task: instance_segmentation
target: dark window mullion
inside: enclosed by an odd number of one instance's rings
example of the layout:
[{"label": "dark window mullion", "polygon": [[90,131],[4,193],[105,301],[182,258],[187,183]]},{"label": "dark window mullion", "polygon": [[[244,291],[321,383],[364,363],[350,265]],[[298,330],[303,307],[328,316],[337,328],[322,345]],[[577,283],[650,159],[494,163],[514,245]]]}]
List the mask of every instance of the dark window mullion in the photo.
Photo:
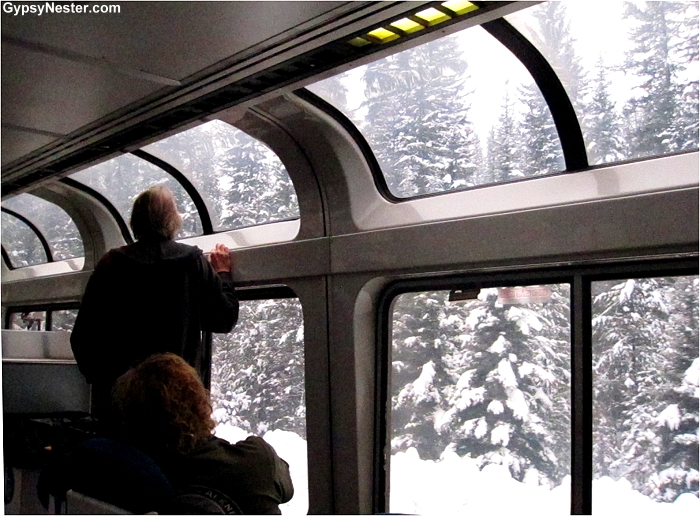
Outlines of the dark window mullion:
[{"label": "dark window mullion", "polygon": [[592,464],[592,334],[591,281],[578,273],[574,278],[571,293],[572,334],[571,349],[571,370],[572,374],[571,395],[571,514],[591,514]]},{"label": "dark window mullion", "polygon": [[36,235],[40,242],[45,252],[46,256],[47,262],[54,262],[52,251],[48,242],[42,233],[37,226],[33,224],[30,220],[18,213],[12,210],[3,207],[1,210],[9,215],[13,216],[27,225],[30,229]]},{"label": "dark window mullion", "polygon": [[15,269],[14,265],[13,265],[5,248],[4,245],[1,248],[2,257],[5,263],[9,270],[11,270]]},{"label": "dark window mullion", "polygon": [[564,87],[550,64],[533,44],[503,18],[482,24],[483,28],[513,53],[522,63],[531,75],[541,92],[548,106],[558,133],[566,166],[567,171],[575,171],[584,169],[588,167],[588,162],[586,148],[578,119],[572,104]]}]

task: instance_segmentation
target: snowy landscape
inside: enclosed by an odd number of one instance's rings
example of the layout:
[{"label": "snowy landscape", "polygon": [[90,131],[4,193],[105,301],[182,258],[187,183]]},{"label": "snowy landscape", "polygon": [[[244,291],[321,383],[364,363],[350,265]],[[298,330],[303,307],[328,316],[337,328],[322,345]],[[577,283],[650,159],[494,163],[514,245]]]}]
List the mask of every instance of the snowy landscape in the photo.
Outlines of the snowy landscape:
[{"label": "snowy landscape", "polygon": [[[425,514],[568,514],[570,501],[571,407],[571,294],[568,282],[480,289],[477,299],[451,303],[448,290],[412,292],[396,297],[391,311],[390,511]],[[367,64],[308,87],[354,122],[374,152],[391,193],[401,198],[560,173],[565,167],[558,135],[544,98],[520,63],[479,26]],[[695,514],[699,508],[698,276],[598,280],[591,284],[593,364],[593,509],[596,514]],[[598,43],[585,53],[577,38],[591,43],[589,2],[547,2],[523,11],[508,19],[536,45],[562,80],[581,124],[590,164],[603,164],[698,149],[698,2],[617,2],[605,4],[607,30],[594,32]],[[239,322],[231,334],[214,336],[211,392],[218,435],[234,443],[249,434],[263,435],[290,464],[296,495],[283,509],[283,514],[304,514],[308,511],[303,313],[298,299],[243,301]],[[211,205],[216,231],[299,217],[295,190],[281,161],[263,144],[223,122],[213,121],[153,144],[149,150],[184,171]],[[80,173],[77,178],[104,193],[126,214],[136,194],[152,184],[174,182],[163,172],[128,154]],[[82,255],[79,233],[70,218],[37,208],[37,225],[54,227],[47,238],[60,237],[61,258]],[[3,239],[29,243],[13,250],[10,257],[19,266],[42,262],[41,244],[30,245],[27,227],[3,214]],[[173,186],[185,224],[180,238],[202,232],[196,208],[182,188]]]}]

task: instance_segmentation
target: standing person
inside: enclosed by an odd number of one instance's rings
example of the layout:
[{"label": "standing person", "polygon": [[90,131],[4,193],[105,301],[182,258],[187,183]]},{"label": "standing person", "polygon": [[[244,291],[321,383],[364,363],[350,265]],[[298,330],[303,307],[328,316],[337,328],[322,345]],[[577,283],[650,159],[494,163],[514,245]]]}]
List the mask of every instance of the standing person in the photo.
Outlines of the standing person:
[{"label": "standing person", "polygon": [[71,337],[71,345],[80,370],[92,386],[93,398],[93,413],[98,416],[108,414],[110,410],[111,390],[114,381],[133,364],[155,353],[172,352],[182,357],[199,372],[202,378],[208,379],[211,351],[203,340],[202,331],[230,332],[238,318],[238,303],[231,277],[232,263],[227,246],[216,244],[208,262],[199,248],[173,241],[182,223],[171,191],[160,185],[139,194],[134,203],[130,224],[137,241],[133,244],[111,250],[100,260],[88,282]]},{"label": "standing person", "polygon": [[261,438],[253,435],[235,444],[211,435],[216,423],[211,418],[212,408],[208,393],[198,377],[196,371],[175,354],[154,354],[117,379],[113,392],[114,404],[119,420],[120,438],[149,455],[161,469],[175,489],[179,499],[189,510],[186,514],[280,514],[279,504],[289,502],[294,492],[288,464],[276,454],[274,448]]}]

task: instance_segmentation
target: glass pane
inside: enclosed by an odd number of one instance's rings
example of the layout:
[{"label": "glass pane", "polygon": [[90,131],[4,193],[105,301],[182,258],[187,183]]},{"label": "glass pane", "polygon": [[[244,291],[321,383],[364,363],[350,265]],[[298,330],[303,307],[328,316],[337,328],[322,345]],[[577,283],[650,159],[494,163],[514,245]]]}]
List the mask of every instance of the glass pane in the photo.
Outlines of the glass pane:
[{"label": "glass pane", "polygon": [[171,176],[161,169],[129,153],[118,157],[74,174],[70,177],[96,190],[108,199],[122,216],[128,225],[134,200],[142,192],[153,186],[162,185],[167,187],[173,192],[179,212],[183,220],[183,226],[176,238],[183,238],[202,234],[202,228],[199,215],[193,202],[182,186]]},{"label": "glass pane", "polygon": [[380,166],[390,192],[397,197],[408,197],[503,182],[561,171],[565,168],[561,146],[548,108],[533,80],[519,60],[479,26],[402,52],[312,85],[308,88],[339,109],[356,125],[369,144]]},{"label": "glass pane", "polygon": [[8,255],[12,266],[16,268],[44,263],[48,261],[47,257],[41,242],[34,231],[28,226],[17,218],[2,211],[1,215],[2,227],[2,243]]},{"label": "glass pane", "polygon": [[686,276],[604,281],[592,283],[593,321],[593,435],[594,453],[593,512],[607,512],[623,506],[626,513],[643,514],[687,514],[698,509],[698,380],[700,369],[698,346],[698,276]]},{"label": "glass pane", "polygon": [[16,312],[10,314],[9,329],[14,330],[26,330],[41,331],[45,330],[46,312],[41,311],[39,312]]},{"label": "glass pane", "polygon": [[450,303],[448,290],[404,294],[395,298],[392,315],[390,512],[420,514],[515,514],[524,512],[542,514],[568,514],[570,506],[570,291],[568,284],[481,289],[477,299]]},{"label": "glass pane", "polygon": [[78,309],[70,309],[66,310],[55,310],[51,312],[51,331],[72,331],[78,313]]},{"label": "glass pane", "polygon": [[304,334],[301,304],[295,299],[241,301],[239,320],[231,334],[213,334],[211,394],[214,408],[213,417],[217,423],[216,434],[234,443],[250,434],[260,435],[272,445],[280,456],[289,463],[295,492],[293,500],[281,506],[282,514],[306,514],[308,510],[308,493],[306,443],[306,414],[304,360]]},{"label": "glass pane", "polygon": [[594,164],[658,155],[698,148],[698,2],[624,2],[605,2],[603,17],[600,6],[593,8],[589,2],[547,2],[507,17],[545,56],[558,74],[571,99],[581,124],[590,162]]},{"label": "glass pane", "polygon": [[294,188],[285,167],[275,153],[259,141],[228,124],[215,120],[175,135],[148,146],[144,150],[171,164],[188,177],[201,193],[207,203],[215,232],[299,217],[298,203]]},{"label": "glass pane", "polygon": [[53,257],[56,261],[84,256],[82,239],[77,227],[69,215],[61,207],[31,194],[22,194],[13,198],[3,201],[3,206],[16,212],[28,219],[37,227],[47,241],[52,252]]}]

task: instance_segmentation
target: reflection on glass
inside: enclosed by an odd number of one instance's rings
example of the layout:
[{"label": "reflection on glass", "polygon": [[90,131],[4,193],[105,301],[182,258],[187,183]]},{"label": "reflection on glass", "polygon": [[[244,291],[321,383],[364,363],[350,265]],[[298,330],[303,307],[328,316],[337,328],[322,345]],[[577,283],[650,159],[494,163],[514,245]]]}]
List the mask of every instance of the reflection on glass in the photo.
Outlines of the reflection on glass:
[{"label": "reflection on glass", "polygon": [[698,346],[698,276],[685,276],[619,280],[594,282],[592,286],[593,315],[593,430],[594,455],[593,514],[625,506],[630,513],[647,514],[658,513],[662,502],[674,514],[687,514],[698,506],[698,380],[700,369]]},{"label": "reflection on glass", "polygon": [[161,169],[142,159],[130,154],[125,154],[118,157],[74,174],[69,177],[92,188],[107,198],[114,206],[128,224],[135,198],[141,193],[151,187],[161,185],[168,187],[173,193],[178,209],[183,221],[182,229],[175,238],[183,238],[202,234],[202,227],[198,212],[193,202],[182,186],[171,176]]},{"label": "reflection on glass", "polygon": [[565,167],[560,143],[547,105],[524,66],[507,50],[479,26],[413,48],[312,85],[307,88],[342,111],[358,128],[369,144],[380,166],[390,192],[397,197],[408,197],[509,181],[563,171]]},{"label": "reflection on glass", "polygon": [[78,313],[78,309],[69,309],[65,310],[55,310],[51,312],[51,331],[72,331]]},{"label": "reflection on glass", "polygon": [[240,303],[239,320],[231,334],[214,334],[212,356],[211,391],[217,435],[232,442],[244,439],[249,433],[263,436],[290,465],[295,494],[290,502],[281,506],[282,514],[306,514],[308,510],[308,490],[306,448],[306,413],[304,359],[304,334],[301,304],[295,299],[245,301]]},{"label": "reflection on glass", "polygon": [[673,152],[698,148],[698,2],[615,2],[605,2],[603,17],[599,8],[592,8],[590,2],[547,2],[505,17],[532,42],[551,64],[562,82],[572,102],[582,128],[591,164],[604,163],[627,159],[667,154]]},{"label": "reflection on glass", "polygon": [[404,294],[395,298],[392,315],[390,512],[420,514],[516,514],[526,508],[541,514],[567,514],[570,506],[570,327],[569,284],[560,284],[498,289],[481,289],[477,299],[450,302],[448,290]]},{"label": "reflection on glass", "polygon": [[148,146],[143,149],[167,162],[182,172],[195,185],[207,204],[215,231],[220,231],[299,217],[298,201],[292,184],[285,167],[273,151],[257,140],[228,124],[215,120],[175,135]]},{"label": "reflection on glass", "polygon": [[42,312],[15,312],[10,314],[9,325],[9,329],[16,330],[20,330],[41,331],[45,330],[46,312],[40,311]]},{"label": "reflection on glass", "polygon": [[22,194],[2,202],[3,206],[23,216],[33,223],[48,242],[55,261],[84,256],[82,240],[76,225],[68,214],[61,207],[31,194]]},{"label": "reflection on glass", "polygon": [[6,251],[12,267],[16,268],[45,263],[48,261],[45,251],[39,239],[32,229],[19,219],[4,212],[1,213],[2,227],[2,245]]}]

